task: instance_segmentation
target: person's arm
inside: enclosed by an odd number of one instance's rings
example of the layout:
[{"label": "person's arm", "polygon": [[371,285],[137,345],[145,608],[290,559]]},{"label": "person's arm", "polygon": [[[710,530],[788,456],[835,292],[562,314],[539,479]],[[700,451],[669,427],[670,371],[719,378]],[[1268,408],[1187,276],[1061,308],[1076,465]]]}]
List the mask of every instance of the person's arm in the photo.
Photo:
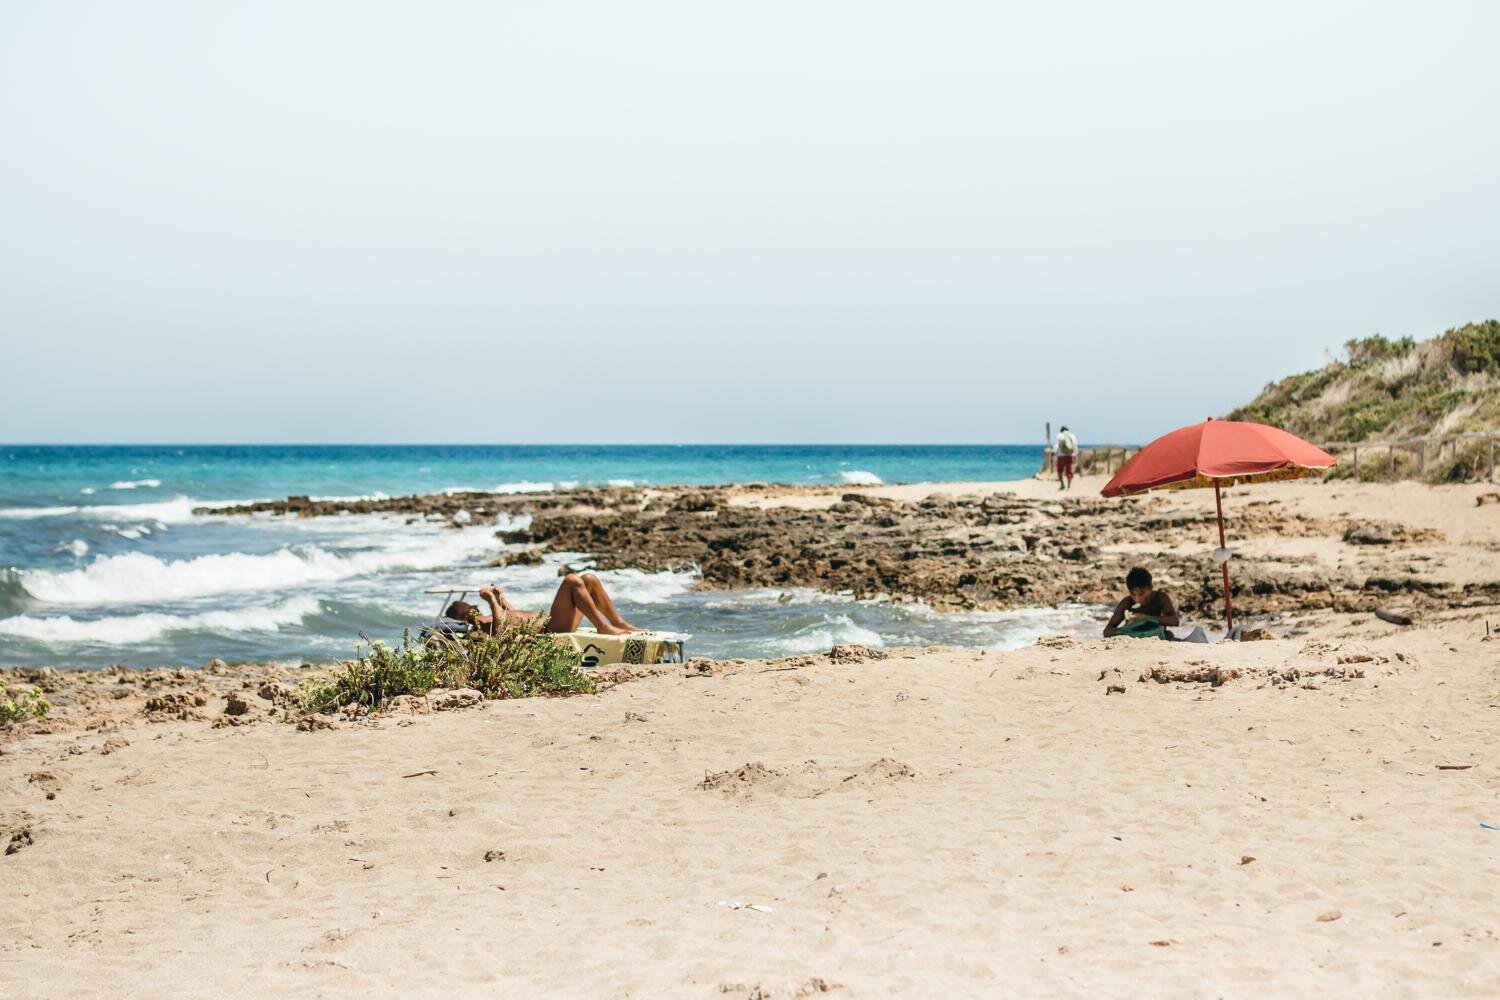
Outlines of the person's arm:
[{"label": "person's arm", "polygon": [[1181,622],[1179,614],[1170,597],[1163,593],[1161,596],[1160,613],[1157,617],[1161,625],[1168,626],[1179,626]]},{"label": "person's arm", "polygon": [[1103,632],[1104,637],[1110,637],[1116,634],[1127,610],[1132,602],[1132,598],[1126,597],[1117,604],[1111,617]]}]

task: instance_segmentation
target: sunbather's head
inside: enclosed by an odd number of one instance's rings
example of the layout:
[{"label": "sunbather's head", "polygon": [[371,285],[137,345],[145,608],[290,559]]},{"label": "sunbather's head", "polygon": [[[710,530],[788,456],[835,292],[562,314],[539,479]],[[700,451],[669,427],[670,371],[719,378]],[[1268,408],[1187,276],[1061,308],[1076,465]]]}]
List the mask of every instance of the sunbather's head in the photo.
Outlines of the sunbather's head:
[{"label": "sunbather's head", "polygon": [[1139,566],[1130,570],[1127,575],[1125,581],[1128,591],[1133,599],[1138,603],[1144,602],[1151,595],[1153,588],[1153,578],[1149,571]]},{"label": "sunbather's head", "polygon": [[460,600],[452,603],[445,612],[446,617],[458,621],[468,623],[472,615],[477,614],[478,608],[464,601]]}]

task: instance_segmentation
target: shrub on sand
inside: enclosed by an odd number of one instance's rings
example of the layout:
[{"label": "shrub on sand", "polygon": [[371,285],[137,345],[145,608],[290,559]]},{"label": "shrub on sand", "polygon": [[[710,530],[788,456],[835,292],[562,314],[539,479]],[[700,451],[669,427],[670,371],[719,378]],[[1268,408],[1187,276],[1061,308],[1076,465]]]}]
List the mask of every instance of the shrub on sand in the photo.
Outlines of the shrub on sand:
[{"label": "shrub on sand", "polygon": [[44,717],[51,709],[51,705],[37,688],[29,688],[12,697],[6,697],[7,682],[0,676],[0,724],[10,724]]},{"label": "shrub on sand", "polygon": [[424,642],[412,643],[409,629],[404,633],[399,649],[366,639],[365,651],[353,660],[342,663],[331,677],[303,689],[303,705],[311,711],[324,711],[353,703],[373,712],[402,694],[424,695],[435,688],[471,687],[491,698],[514,698],[545,694],[593,693],[594,681],[581,669],[581,660],[575,650],[543,631],[538,621],[509,621],[497,636],[477,633],[462,637],[431,636]]}]

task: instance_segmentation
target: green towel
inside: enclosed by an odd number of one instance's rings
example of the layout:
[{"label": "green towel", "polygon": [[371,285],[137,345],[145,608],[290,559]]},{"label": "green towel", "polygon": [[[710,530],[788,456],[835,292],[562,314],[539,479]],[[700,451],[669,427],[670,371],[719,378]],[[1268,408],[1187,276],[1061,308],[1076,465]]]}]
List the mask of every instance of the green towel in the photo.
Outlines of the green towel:
[{"label": "green towel", "polygon": [[1165,639],[1165,630],[1158,620],[1148,618],[1136,618],[1119,627],[1116,634],[1137,638],[1148,638]]}]

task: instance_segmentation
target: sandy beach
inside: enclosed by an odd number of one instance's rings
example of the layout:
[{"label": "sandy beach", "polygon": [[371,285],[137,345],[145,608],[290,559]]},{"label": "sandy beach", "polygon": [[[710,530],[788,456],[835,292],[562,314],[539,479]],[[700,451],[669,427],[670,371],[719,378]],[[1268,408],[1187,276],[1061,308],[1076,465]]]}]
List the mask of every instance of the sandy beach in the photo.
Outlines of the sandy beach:
[{"label": "sandy beach", "polygon": [[[643,668],[591,696],[510,701],[295,727],[277,704],[299,671],[252,666],[154,672],[55,672],[43,680],[67,704],[0,743],[7,904],[0,929],[0,996],[386,995],[729,996],[1319,996],[1493,996],[1500,979],[1500,830],[1499,742],[1500,688],[1500,608],[1427,601],[1407,628],[1332,606],[1265,618],[1277,640],[1211,645],[1054,637],[1017,651],[835,648],[830,654]],[[1335,484],[1267,486],[1253,495],[1313,519],[1371,516],[1434,532],[1415,545],[1355,545],[1336,538],[1250,535],[1238,544],[1244,560],[1279,558],[1334,571],[1400,563],[1456,595],[1494,581],[1500,517],[1483,488]],[[1045,482],[1004,487],[1050,503]],[[1159,501],[1185,510],[1203,499],[1188,493]],[[921,489],[883,488],[881,495],[920,500]],[[226,717],[230,693],[249,709]]]}]

